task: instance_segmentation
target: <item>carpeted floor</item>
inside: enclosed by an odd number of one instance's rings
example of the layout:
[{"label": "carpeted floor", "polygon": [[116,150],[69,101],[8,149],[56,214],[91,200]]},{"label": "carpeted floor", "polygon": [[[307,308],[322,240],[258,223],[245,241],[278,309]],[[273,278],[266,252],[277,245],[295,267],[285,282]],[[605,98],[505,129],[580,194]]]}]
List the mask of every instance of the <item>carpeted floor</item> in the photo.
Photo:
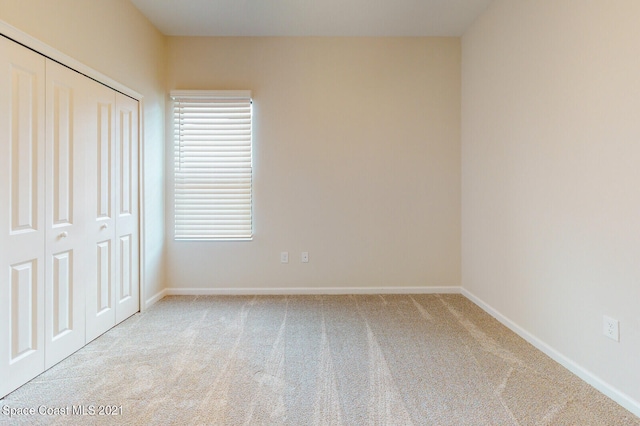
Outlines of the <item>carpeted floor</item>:
[{"label": "carpeted floor", "polygon": [[[0,401],[0,424],[108,424],[298,425],[640,425],[640,420],[545,356],[461,295],[346,296],[166,297],[143,314],[136,315]],[[21,406],[46,412],[9,418],[4,413]],[[118,415],[99,415],[100,408]]]}]

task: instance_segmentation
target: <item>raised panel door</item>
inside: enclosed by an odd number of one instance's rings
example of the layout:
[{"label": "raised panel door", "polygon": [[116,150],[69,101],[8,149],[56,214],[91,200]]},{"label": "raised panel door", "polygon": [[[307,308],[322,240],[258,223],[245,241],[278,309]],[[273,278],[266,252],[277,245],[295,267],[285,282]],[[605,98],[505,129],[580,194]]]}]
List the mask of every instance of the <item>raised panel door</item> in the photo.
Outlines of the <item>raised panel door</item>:
[{"label": "raised panel door", "polygon": [[87,240],[86,341],[89,342],[116,324],[116,248],[118,244],[116,240],[116,174],[115,169],[116,155],[115,132],[115,92],[107,87],[95,82],[88,82],[88,134],[86,147],[87,219]]},{"label": "raised panel door", "polygon": [[117,92],[116,100],[116,236],[116,323],[120,322],[139,311],[139,226],[138,203],[138,101]]},{"label": "raised panel door", "polygon": [[47,59],[46,68],[46,206],[45,212],[46,240],[45,275],[46,288],[45,295],[45,367],[50,367],[85,345],[85,285],[84,272],[86,256],[85,160],[85,146],[87,142],[86,78],[75,72]]},{"label": "raised panel door", "polygon": [[45,265],[44,246],[45,242],[44,211],[44,136],[45,63],[44,58],[0,36],[0,396],[7,394],[44,370],[44,273]]}]

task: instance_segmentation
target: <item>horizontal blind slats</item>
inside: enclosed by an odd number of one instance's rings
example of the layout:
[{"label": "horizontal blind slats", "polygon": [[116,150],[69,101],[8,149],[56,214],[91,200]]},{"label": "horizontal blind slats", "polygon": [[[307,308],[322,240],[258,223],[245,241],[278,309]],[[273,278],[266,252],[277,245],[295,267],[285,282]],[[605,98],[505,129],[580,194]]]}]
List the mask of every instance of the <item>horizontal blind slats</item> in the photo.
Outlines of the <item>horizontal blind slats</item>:
[{"label": "horizontal blind slats", "polygon": [[175,230],[176,239],[219,239],[250,238],[252,234],[252,181],[251,100],[247,98],[240,99],[216,98],[211,99],[189,98],[187,93],[185,98],[180,97],[174,98]]}]

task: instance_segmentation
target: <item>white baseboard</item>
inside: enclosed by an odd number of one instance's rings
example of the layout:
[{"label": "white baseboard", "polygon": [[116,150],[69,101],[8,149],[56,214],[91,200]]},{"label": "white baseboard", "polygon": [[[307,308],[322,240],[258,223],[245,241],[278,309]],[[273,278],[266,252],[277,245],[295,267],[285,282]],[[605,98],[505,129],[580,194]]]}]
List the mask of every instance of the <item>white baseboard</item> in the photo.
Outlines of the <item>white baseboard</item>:
[{"label": "white baseboard", "polygon": [[285,288],[174,288],[169,288],[165,289],[166,295],[334,295],[357,294],[461,294],[461,287],[455,286],[441,286],[439,287],[307,287]]},{"label": "white baseboard", "polygon": [[144,308],[147,309],[149,308],[167,295],[167,289],[163,289],[150,298],[149,298],[145,301],[145,305]]},{"label": "white baseboard", "polygon": [[635,415],[640,417],[640,403],[611,385],[583,367],[579,365],[556,350],[506,317],[472,293],[461,287],[461,294],[466,297],[500,322],[538,349],[573,373],[602,393],[610,398]]}]

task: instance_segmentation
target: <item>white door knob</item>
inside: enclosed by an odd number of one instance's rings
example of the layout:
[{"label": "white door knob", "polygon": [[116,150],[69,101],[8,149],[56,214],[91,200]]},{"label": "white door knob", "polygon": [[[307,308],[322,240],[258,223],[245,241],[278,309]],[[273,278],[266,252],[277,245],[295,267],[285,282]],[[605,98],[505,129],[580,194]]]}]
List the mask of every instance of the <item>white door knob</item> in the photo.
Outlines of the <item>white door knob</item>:
[{"label": "white door knob", "polygon": [[108,224],[105,223],[101,225],[101,229],[106,229],[108,228]]},{"label": "white door knob", "polygon": [[68,235],[69,234],[65,231],[59,234],[59,238],[66,238]]}]

